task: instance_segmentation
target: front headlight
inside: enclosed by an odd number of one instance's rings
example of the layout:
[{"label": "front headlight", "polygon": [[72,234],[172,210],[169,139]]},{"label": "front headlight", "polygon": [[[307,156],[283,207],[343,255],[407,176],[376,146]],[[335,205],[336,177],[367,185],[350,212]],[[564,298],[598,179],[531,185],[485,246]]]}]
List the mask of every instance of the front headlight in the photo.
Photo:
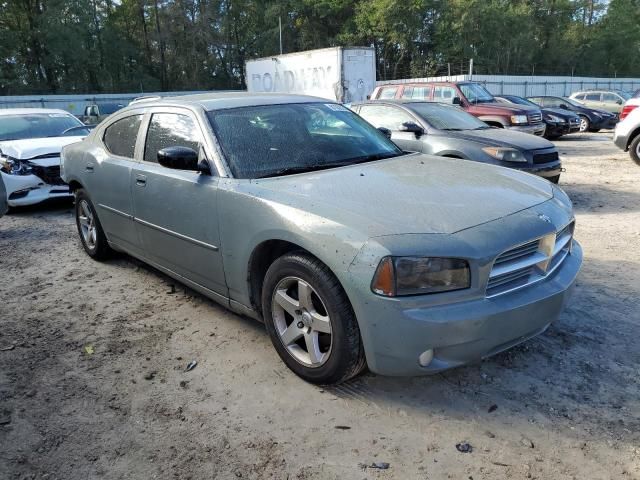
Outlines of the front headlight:
[{"label": "front headlight", "polygon": [[522,152],[516,149],[510,148],[486,147],[482,149],[483,151],[493,157],[501,161],[514,162],[522,162],[526,163],[527,159]]},{"label": "front headlight", "polygon": [[377,294],[391,297],[435,293],[464,289],[470,288],[470,271],[468,263],[465,259],[432,257],[384,257],[381,261],[374,276],[371,287],[373,292]]},{"label": "front headlight", "polygon": [[551,114],[547,114],[545,118],[546,120],[557,123],[564,123],[564,120],[561,118],[557,116]]},{"label": "front headlight", "polygon": [[513,115],[509,118],[511,119],[511,123],[515,125],[520,124],[525,124],[529,121],[526,115]]},{"label": "front headlight", "polygon": [[31,174],[32,170],[31,166],[26,162],[14,159],[7,157],[0,156],[0,169],[6,173],[12,175],[26,175]]}]

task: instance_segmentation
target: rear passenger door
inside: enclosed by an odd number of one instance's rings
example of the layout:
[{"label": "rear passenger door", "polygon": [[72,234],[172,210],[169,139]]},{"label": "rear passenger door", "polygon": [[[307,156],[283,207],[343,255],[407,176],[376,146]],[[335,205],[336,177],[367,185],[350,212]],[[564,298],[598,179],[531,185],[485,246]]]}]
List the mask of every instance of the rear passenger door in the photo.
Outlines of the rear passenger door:
[{"label": "rear passenger door", "polygon": [[85,155],[84,162],[85,172],[84,176],[86,189],[97,211],[100,222],[109,240],[134,254],[140,252],[140,246],[133,220],[133,206],[131,194],[131,171],[137,164],[135,157],[136,146],[144,113],[143,111],[134,111],[127,115],[119,117],[102,129],[99,133],[100,142]]},{"label": "rear passenger door", "polygon": [[602,109],[602,104],[601,93],[597,92],[598,93],[589,93],[585,95],[583,103],[587,106],[591,108]]},{"label": "rear passenger door", "polygon": [[[131,186],[133,192],[136,226],[148,260],[224,297],[228,296],[222,265],[217,204],[218,180],[214,170],[211,175],[195,172],[167,168],[157,163],[157,152],[164,148],[174,146],[189,147],[204,154],[204,130],[197,115],[189,109],[175,107],[157,108],[150,110],[145,120],[144,137],[139,153],[142,160],[132,173]],[[213,161],[209,167],[214,169]]]},{"label": "rear passenger door", "polygon": [[365,104],[360,107],[359,115],[377,128],[384,127],[392,132],[391,140],[404,150],[415,152],[423,152],[423,147],[422,136],[417,138],[415,133],[400,131],[404,122],[411,122],[420,125],[420,122],[407,112],[399,107],[388,105],[383,105]]}]

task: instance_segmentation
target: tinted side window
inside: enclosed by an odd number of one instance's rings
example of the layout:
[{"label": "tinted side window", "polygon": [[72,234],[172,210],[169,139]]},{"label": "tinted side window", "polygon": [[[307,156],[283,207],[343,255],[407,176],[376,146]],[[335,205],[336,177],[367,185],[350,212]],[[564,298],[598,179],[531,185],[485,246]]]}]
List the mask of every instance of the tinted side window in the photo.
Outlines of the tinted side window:
[{"label": "tinted side window", "polygon": [[584,98],[588,101],[600,101],[601,95],[598,93],[594,93],[590,94],[587,94]]},{"label": "tinted side window", "polygon": [[453,99],[456,95],[456,91],[453,87],[445,86],[435,86],[434,89],[433,101],[443,103],[453,103]]},{"label": "tinted side window", "polygon": [[425,100],[427,100],[429,95],[429,87],[416,87],[413,92],[412,97],[412,99]]},{"label": "tinted side window", "polygon": [[410,87],[404,87],[402,95],[403,100],[408,98],[408,99],[412,98],[413,90],[414,92],[414,87],[408,86]]},{"label": "tinted side window", "polygon": [[109,152],[119,156],[130,158],[134,158],[135,146],[138,133],[142,118],[142,115],[133,115],[119,120],[107,127],[104,134],[103,140]]},{"label": "tinted side window", "polygon": [[382,88],[380,94],[378,98],[381,99],[391,99],[395,98],[398,87],[384,87],[386,88]]},{"label": "tinted side window", "polygon": [[363,105],[360,111],[360,115],[366,120],[377,128],[383,127],[393,131],[398,131],[404,122],[415,122],[411,116],[405,112],[395,107],[378,105]]},{"label": "tinted side window", "polygon": [[152,115],[147,133],[144,156],[144,160],[148,162],[157,162],[157,155],[158,151],[164,148],[172,146],[181,146],[191,148],[198,152],[201,144],[201,138],[199,130],[192,118],[187,115],[168,113],[157,113]]},{"label": "tinted side window", "polygon": [[609,93],[604,93],[603,96],[603,102],[614,103],[615,103],[620,100],[621,100],[621,98],[615,94]]},{"label": "tinted side window", "polygon": [[574,98],[579,101],[584,100],[584,96],[586,95],[583,94],[578,94],[580,95],[576,95]]}]

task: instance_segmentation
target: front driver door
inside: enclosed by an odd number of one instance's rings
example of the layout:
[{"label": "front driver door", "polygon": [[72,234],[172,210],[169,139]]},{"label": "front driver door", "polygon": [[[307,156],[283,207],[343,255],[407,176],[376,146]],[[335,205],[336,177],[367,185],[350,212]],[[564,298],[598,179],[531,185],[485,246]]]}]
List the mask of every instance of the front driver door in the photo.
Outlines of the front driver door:
[{"label": "front driver door", "polygon": [[151,110],[147,116],[145,140],[140,153],[142,160],[132,174],[132,186],[136,224],[146,257],[152,262],[220,295],[228,297],[221,256],[217,201],[218,176],[186,171],[166,168],[157,163],[158,150],[172,146],[190,147],[199,152],[203,144],[203,130],[196,115],[190,110],[176,107],[166,108],[159,107]]},{"label": "front driver door", "polygon": [[406,151],[417,152],[423,152],[423,143],[420,137],[416,137],[415,133],[411,132],[399,131],[403,123],[407,122],[420,123],[408,113],[397,107],[388,105],[368,104],[360,106],[359,115],[377,128],[384,127],[391,131],[391,140],[402,149]]}]

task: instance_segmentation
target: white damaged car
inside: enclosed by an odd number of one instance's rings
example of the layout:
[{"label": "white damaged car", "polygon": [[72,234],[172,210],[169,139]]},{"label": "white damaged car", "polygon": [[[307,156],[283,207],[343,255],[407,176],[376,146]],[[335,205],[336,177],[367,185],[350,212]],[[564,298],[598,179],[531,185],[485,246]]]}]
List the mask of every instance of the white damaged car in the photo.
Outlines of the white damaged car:
[{"label": "white damaged car", "polygon": [[0,109],[0,174],[6,190],[6,198],[9,207],[32,205],[48,199],[71,196],[68,185],[60,178],[60,154],[62,147],[82,140],[89,132],[91,127],[86,126],[71,114],[63,110],[24,108],[22,109]]}]

